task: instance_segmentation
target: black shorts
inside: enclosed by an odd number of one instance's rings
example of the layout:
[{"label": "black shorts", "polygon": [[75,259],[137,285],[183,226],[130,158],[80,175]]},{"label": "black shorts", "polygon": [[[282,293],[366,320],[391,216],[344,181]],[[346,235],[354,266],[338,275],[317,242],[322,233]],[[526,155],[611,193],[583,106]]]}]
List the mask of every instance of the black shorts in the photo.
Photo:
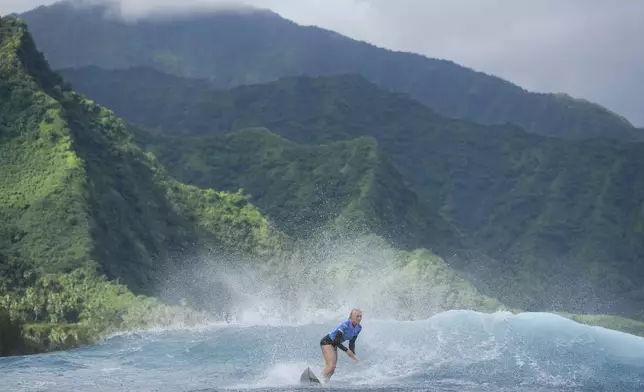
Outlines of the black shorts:
[{"label": "black shorts", "polygon": [[329,334],[327,334],[321,339],[320,344],[321,346],[326,345],[330,345],[334,346],[334,349],[337,349],[337,346],[333,345],[333,342],[330,337]]}]

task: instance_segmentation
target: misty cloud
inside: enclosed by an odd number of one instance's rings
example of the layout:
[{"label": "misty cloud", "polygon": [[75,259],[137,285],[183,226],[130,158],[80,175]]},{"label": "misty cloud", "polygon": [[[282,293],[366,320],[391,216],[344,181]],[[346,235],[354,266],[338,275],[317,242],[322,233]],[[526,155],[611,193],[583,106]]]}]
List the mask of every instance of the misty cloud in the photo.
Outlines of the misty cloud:
[{"label": "misty cloud", "polygon": [[[597,102],[623,115],[636,124],[644,125],[644,71],[644,42],[639,37],[644,36],[644,2],[637,0],[622,0],[618,4],[607,0],[542,0],[538,1],[496,0],[479,1],[459,0],[440,1],[436,0],[245,0],[246,5],[270,9],[300,24],[320,26],[354,38],[392,49],[418,53],[431,57],[447,59],[476,70],[501,77],[532,91],[547,92],[565,92],[573,96]],[[121,3],[121,11],[128,17],[140,17],[151,13],[168,12],[174,14],[181,10],[197,9],[231,8],[232,1],[204,0],[128,0]],[[0,6],[0,12],[22,12],[49,0],[4,0]]]}]

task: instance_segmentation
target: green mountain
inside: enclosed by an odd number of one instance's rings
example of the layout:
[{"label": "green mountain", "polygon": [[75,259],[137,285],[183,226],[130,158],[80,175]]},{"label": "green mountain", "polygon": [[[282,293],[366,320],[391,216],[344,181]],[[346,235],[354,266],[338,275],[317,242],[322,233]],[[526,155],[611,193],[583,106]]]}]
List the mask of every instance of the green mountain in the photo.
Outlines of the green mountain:
[{"label": "green mountain", "polygon": [[154,153],[176,178],[189,184],[233,192],[241,188],[251,195],[252,201],[263,213],[289,235],[301,239],[313,236],[321,231],[330,231],[335,225],[341,233],[352,233],[356,236],[374,233],[388,239],[399,248],[412,249],[421,247],[430,248],[441,253],[463,246],[461,235],[405,185],[400,173],[382,153],[372,137],[362,137],[321,146],[299,145],[284,139],[266,129],[246,129],[230,133],[196,136],[157,136],[133,128],[138,144]]},{"label": "green mountain", "polygon": [[[382,317],[423,318],[443,309],[465,308],[490,311],[504,307],[496,300],[484,295],[435,254],[422,249],[411,252],[397,251],[381,238],[370,236],[348,240],[323,238],[294,246],[241,194],[206,190],[180,183],[167,174],[152,155],[137,148],[125,126],[112,112],[75,93],[57,74],[51,72],[43,56],[37,50],[24,24],[13,18],[1,18],[0,29],[0,214],[3,224],[0,233],[0,356],[58,350],[91,343],[108,333],[175,322],[200,323],[213,315],[159,301],[182,302],[216,311],[245,310],[249,300],[283,303],[286,316],[303,302],[315,306],[339,306],[349,293],[369,293]],[[374,184],[360,188],[367,196],[356,199],[362,206],[354,211],[367,211],[395,198],[386,192],[398,192],[412,204],[408,210],[423,213],[420,205],[414,206],[413,194],[396,183],[396,173],[383,155],[379,157],[373,139],[366,138],[327,146],[326,153],[340,154],[352,151],[376,158],[359,171],[359,162],[344,160],[357,168],[345,172],[364,180],[373,172]],[[582,321],[642,334],[642,325],[632,321],[569,315]],[[308,157],[304,147],[279,141],[287,151]],[[379,223],[388,224],[386,209],[372,213]],[[226,135],[233,139],[259,135],[253,130]],[[335,157],[319,161],[321,167],[337,168]],[[253,289],[239,291],[238,281]],[[406,210],[391,206],[396,214]],[[261,132],[267,140],[276,136]],[[314,153],[325,153],[325,147],[320,147]]]},{"label": "green mountain", "polygon": [[150,67],[180,76],[207,79],[218,88],[273,81],[286,76],[323,76],[352,73],[361,75],[383,88],[405,93],[446,116],[470,120],[486,124],[514,123],[531,132],[567,138],[589,138],[601,136],[627,140],[641,139],[641,132],[620,116],[596,104],[562,94],[541,94],[529,92],[502,79],[466,68],[449,61],[433,59],[409,53],[391,51],[345,37],[334,32],[314,27],[300,26],[271,12],[260,10],[253,12],[202,12],[178,18],[151,18],[127,22],[119,19],[103,5],[75,7],[68,1],[45,7],[40,7],[20,15],[29,25],[39,46],[55,68],[80,67],[94,65],[104,68]]},{"label": "green mountain", "polygon": [[110,107],[126,119],[162,133],[177,134],[209,134],[262,125],[290,140],[303,144],[317,144],[368,136],[374,138],[416,192],[434,206],[492,259],[481,262],[480,255],[474,255],[464,269],[477,272],[471,276],[487,286],[486,293],[510,305],[522,308],[614,312],[639,317],[644,294],[641,290],[644,248],[639,239],[643,229],[644,183],[635,175],[643,169],[640,158],[644,146],[640,143],[623,143],[606,139],[570,141],[528,133],[512,125],[488,126],[443,117],[403,94],[388,92],[358,76],[313,77],[292,77],[261,85],[237,87],[229,91],[217,91],[195,81],[187,81],[144,68],[110,71],[89,68],[81,70],[66,70],[63,74],[78,90]]},{"label": "green mountain", "polygon": [[[180,249],[216,239],[222,250],[238,251],[240,237],[235,236],[234,244],[227,242],[226,235],[213,231],[215,221],[203,222],[203,218],[222,219],[207,209],[215,207],[232,214],[225,219],[237,219],[257,229],[250,232],[246,249],[269,240],[268,222],[238,195],[219,194],[185,186],[169,177],[158,163],[135,146],[123,125],[111,112],[79,96],[66,86],[58,76],[49,72],[43,58],[39,56],[21,24],[8,19],[5,23],[9,32],[3,34],[2,147],[3,220],[6,238],[11,239],[2,249],[33,265],[43,272],[74,269],[88,258],[94,259],[109,276],[121,278],[133,287],[144,288],[148,283],[155,257],[163,258]],[[51,225],[66,225],[65,229],[52,230]],[[24,52],[12,53],[16,44]],[[156,227],[154,236],[145,228]],[[185,232],[176,231],[177,226],[188,228]],[[98,247],[96,241],[110,240]],[[239,233],[244,233],[247,227],[241,227]]]},{"label": "green mountain", "polygon": [[[284,304],[285,317],[302,303],[320,306],[340,307],[349,291],[370,289],[371,299],[384,316],[422,318],[444,309],[463,308],[493,311],[504,305],[482,294],[441,259],[423,248],[408,253],[394,249],[385,239],[369,234],[356,239],[319,237],[308,243],[295,243],[273,226],[243,195],[199,188],[176,181],[151,155],[138,148],[123,122],[109,110],[74,92],[49,66],[35,46],[25,24],[10,16],[0,20],[0,221],[0,356],[64,349],[94,342],[109,333],[177,322],[196,324],[215,317],[232,317],[246,310],[249,301]],[[319,178],[340,181],[344,178],[323,171],[347,167],[344,173],[360,183],[346,185],[351,199],[340,215],[371,213],[377,220],[365,219],[365,223],[380,225],[413,220],[418,217],[398,217],[391,214],[425,213],[413,194],[396,183],[398,176],[369,138],[312,149],[296,146],[264,131],[250,130],[227,135],[228,141],[251,142],[248,138],[260,137],[258,153],[277,154],[275,159],[253,161],[268,171],[274,163],[273,179],[291,153],[307,159],[318,154],[339,154],[343,156],[319,156]],[[384,203],[394,197],[386,192],[399,192],[409,206],[390,206]],[[421,221],[418,228],[442,230],[444,224]],[[306,163],[288,161],[289,169],[298,176]],[[397,186],[378,191],[380,178]],[[328,190],[346,191],[331,184]],[[347,156],[354,153],[366,163]],[[211,147],[223,146],[213,139]],[[248,290],[239,290],[239,284],[247,285]],[[240,179],[252,183],[251,176]],[[330,303],[336,293],[338,303]]]},{"label": "green mountain", "polygon": [[[137,147],[121,121],[105,108],[97,105],[72,91],[57,74],[51,72],[43,56],[38,52],[24,23],[12,17],[0,18],[0,197],[0,304],[0,352],[30,352],[63,347],[91,340],[104,331],[142,325],[160,315],[172,318],[174,310],[168,310],[158,302],[134,294],[163,295],[158,289],[173,270],[188,268],[190,263],[182,259],[203,250],[225,255],[253,255],[257,260],[279,254],[284,239],[243,195],[201,189],[180,183],[167,174],[154,158]],[[24,342],[12,339],[17,334],[24,337]]]}]

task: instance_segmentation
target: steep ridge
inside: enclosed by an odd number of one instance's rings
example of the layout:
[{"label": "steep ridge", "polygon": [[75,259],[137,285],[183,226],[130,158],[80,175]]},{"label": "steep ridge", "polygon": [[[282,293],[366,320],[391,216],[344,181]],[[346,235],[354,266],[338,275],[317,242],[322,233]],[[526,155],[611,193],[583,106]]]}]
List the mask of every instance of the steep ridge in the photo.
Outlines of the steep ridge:
[{"label": "steep ridge", "polygon": [[178,137],[155,135],[133,126],[132,131],[139,145],[153,152],[172,174],[181,181],[201,187],[219,189],[233,192],[241,188],[251,195],[252,202],[270,219],[289,235],[303,239],[322,231],[333,230],[334,225],[341,233],[352,233],[356,236],[375,233],[391,241],[395,246],[409,250],[422,247],[443,251],[463,247],[461,235],[436,212],[406,186],[400,173],[380,150],[374,138],[366,137],[319,146],[301,145],[288,141],[264,128],[254,128],[223,134]]},{"label": "steep ridge", "polygon": [[527,133],[514,126],[487,126],[443,117],[405,95],[387,92],[358,76],[347,75],[327,78],[293,77],[261,85],[239,87],[228,91],[211,90],[192,81],[182,83],[178,78],[142,68],[118,71],[102,71],[95,68],[80,71],[68,70],[62,74],[79,90],[111,108],[127,119],[160,132],[195,134],[222,132],[252,126],[264,126],[290,140],[304,144],[327,143],[364,136],[373,137],[417,192],[431,204],[441,206],[441,212],[490,256],[503,262],[472,265],[497,296],[513,306],[540,309],[614,312],[640,318],[639,306],[644,300],[639,289],[644,247],[639,239],[644,223],[643,206],[644,185],[635,174],[644,168],[638,157],[644,147],[641,143],[622,143],[606,139],[569,141]]},{"label": "steep ridge", "polygon": [[55,68],[79,67],[93,65],[105,68],[126,68],[134,66],[147,66],[180,76],[209,79],[216,87],[224,88],[271,81],[287,76],[309,75],[318,76],[352,73],[361,75],[382,87],[407,94],[444,115],[489,124],[513,122],[530,132],[566,138],[608,137],[626,140],[642,140],[642,134],[622,117],[596,104],[564,94],[543,94],[529,92],[502,79],[466,68],[449,61],[428,58],[414,54],[388,50],[320,28],[300,26],[269,11],[243,12],[201,12],[180,17],[151,18],[126,22],[115,17],[116,12],[103,5],[74,6],[69,2],[61,2],[50,6],[37,8],[21,15],[31,27],[36,40]]},{"label": "steep ridge", "polygon": [[[74,268],[73,264],[58,264],[56,260],[74,260],[92,256],[110,276],[119,277],[125,280],[138,278],[136,270],[118,270],[152,264],[152,253],[161,258],[194,242],[212,235],[221,235],[216,243],[229,247],[223,235],[205,227],[203,211],[189,209],[206,207],[199,204],[209,202],[215,208],[228,209],[233,218],[253,217],[252,206],[239,200],[239,196],[215,193],[184,186],[165,174],[164,169],[135,146],[122,123],[107,110],[88,101],[63,86],[54,74],[48,74],[44,58],[37,56],[23,25],[7,20],[6,25],[15,25],[14,41],[4,38],[4,64],[25,63],[25,71],[3,67],[3,96],[12,98],[4,101],[3,153],[8,170],[3,170],[5,188],[11,192],[7,197],[13,203],[4,212],[6,220],[17,225],[10,248],[21,248],[20,257],[42,267],[45,271]],[[50,230],[67,239],[78,237],[78,243],[65,243],[63,239],[41,234],[52,228],[32,218],[31,214],[47,218],[48,225],[68,224],[74,235],[64,230]],[[257,220],[244,222],[256,228],[249,238],[249,244],[261,244],[260,230],[265,232],[268,222],[258,214]],[[45,266],[42,251],[36,243],[41,241],[49,256]],[[145,277],[131,282],[134,287],[145,287]],[[20,49],[14,58],[9,51],[17,42]],[[105,245],[96,247],[94,242],[107,238],[111,239]],[[146,232],[146,226],[156,228],[154,237]],[[176,232],[175,226],[190,228],[186,233]],[[32,228],[20,226],[23,222],[38,225]],[[32,77],[32,69],[45,75]],[[36,81],[45,91],[34,88]],[[232,207],[243,204],[248,210]],[[235,238],[235,251],[240,238]],[[59,214],[48,217],[49,212]]]},{"label": "steep ridge", "polygon": [[[206,250],[229,255],[252,254],[257,260],[279,254],[285,237],[271,228],[269,222],[242,195],[204,190],[182,184],[170,177],[156,160],[134,145],[122,122],[110,112],[70,90],[58,75],[51,72],[43,56],[38,52],[24,23],[12,17],[0,18],[0,221],[0,316],[11,321],[4,322],[0,347],[3,352],[34,352],[76,345],[94,339],[107,331],[144,325],[152,321],[170,321],[184,311],[165,307],[156,301],[133,294],[163,295],[157,289],[172,269],[188,267],[182,258]],[[12,340],[15,333],[23,334],[25,341]],[[5,335],[4,326],[14,332]],[[193,305],[196,298],[187,298]]]}]

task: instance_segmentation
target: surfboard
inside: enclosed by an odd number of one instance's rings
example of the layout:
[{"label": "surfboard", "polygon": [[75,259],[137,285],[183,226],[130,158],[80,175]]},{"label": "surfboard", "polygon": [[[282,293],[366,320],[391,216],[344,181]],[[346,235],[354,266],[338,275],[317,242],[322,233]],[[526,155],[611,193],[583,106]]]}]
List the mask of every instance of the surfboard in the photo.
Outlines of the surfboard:
[{"label": "surfboard", "polygon": [[310,367],[307,367],[302,373],[300,379],[300,384],[320,384],[320,381],[316,376],[313,371],[311,371]]}]

